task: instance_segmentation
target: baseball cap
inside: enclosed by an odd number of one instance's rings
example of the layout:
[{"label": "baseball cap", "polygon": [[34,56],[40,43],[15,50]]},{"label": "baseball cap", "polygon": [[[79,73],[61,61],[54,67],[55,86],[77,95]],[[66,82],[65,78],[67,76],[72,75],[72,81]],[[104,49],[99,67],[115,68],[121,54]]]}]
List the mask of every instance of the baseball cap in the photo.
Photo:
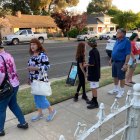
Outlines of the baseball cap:
[{"label": "baseball cap", "polygon": [[92,37],[93,38],[89,38],[88,40],[88,44],[89,43],[97,45],[96,39]]}]

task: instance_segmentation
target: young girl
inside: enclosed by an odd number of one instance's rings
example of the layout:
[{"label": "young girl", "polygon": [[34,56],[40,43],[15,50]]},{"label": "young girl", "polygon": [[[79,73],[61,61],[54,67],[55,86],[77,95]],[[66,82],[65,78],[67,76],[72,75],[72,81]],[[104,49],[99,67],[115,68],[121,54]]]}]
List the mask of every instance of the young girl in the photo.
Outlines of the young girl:
[{"label": "young girl", "polygon": [[90,87],[92,91],[92,97],[93,97],[91,101],[87,101],[87,105],[88,104],[90,105],[86,107],[89,109],[99,108],[97,107],[99,107],[97,99],[97,88],[99,87],[100,71],[100,55],[98,49],[95,47],[97,47],[97,43],[95,39],[93,38],[92,38],[88,41],[88,45],[92,48],[89,53],[89,60],[88,64],[86,64],[84,65],[88,66],[88,81],[90,81]]},{"label": "young girl", "polygon": [[77,91],[74,97],[74,100],[75,102],[78,101],[79,92],[82,86],[83,93],[82,98],[83,99],[87,101],[88,101],[88,98],[86,94],[85,87],[86,75],[85,66],[84,68],[85,58],[85,43],[82,42],[78,44],[77,49],[76,55],[77,67],[79,82],[77,89]]},{"label": "young girl", "polygon": [[[32,39],[30,43],[30,48],[29,52],[31,56],[31,57],[28,62],[28,68],[27,68],[29,72],[29,82],[32,82],[35,78],[35,80],[39,79],[41,81],[48,82],[48,79],[47,72],[50,66],[49,63],[48,55],[47,57],[46,51],[38,40],[39,39]],[[36,107],[38,111],[38,114],[36,116],[32,117],[32,121],[36,121],[42,119],[43,117],[42,109],[47,109],[49,110],[49,114],[47,118],[47,121],[51,121],[54,117],[56,113],[56,110],[53,109],[50,104],[46,97],[47,96],[38,95],[34,95],[34,99]],[[45,77],[42,76],[46,75],[45,76]]]},{"label": "young girl", "polygon": [[130,36],[131,46],[131,55],[128,63],[129,67],[128,71],[126,75],[126,77],[125,84],[129,86],[133,86],[131,85],[136,83],[132,81],[132,78],[137,65],[138,59],[139,59],[140,49],[136,47],[136,42],[138,38],[138,34],[137,33],[133,33],[131,37]]}]

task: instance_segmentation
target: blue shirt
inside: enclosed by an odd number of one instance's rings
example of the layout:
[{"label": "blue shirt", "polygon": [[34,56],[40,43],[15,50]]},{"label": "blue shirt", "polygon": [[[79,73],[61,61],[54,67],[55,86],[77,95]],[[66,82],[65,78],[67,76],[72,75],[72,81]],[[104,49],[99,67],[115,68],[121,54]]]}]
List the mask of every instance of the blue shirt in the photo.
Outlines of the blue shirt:
[{"label": "blue shirt", "polygon": [[125,37],[121,40],[117,40],[114,46],[112,53],[112,60],[117,61],[125,61],[127,55],[130,55],[131,51],[131,44],[129,40]]}]

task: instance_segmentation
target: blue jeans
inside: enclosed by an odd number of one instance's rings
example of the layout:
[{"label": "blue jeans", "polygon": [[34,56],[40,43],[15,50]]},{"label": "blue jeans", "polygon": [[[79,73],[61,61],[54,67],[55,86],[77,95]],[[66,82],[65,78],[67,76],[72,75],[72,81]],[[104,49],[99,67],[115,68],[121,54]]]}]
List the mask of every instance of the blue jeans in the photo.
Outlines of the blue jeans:
[{"label": "blue jeans", "polygon": [[10,109],[17,118],[20,124],[24,124],[26,123],[24,117],[20,108],[18,104],[17,103],[17,97],[16,99],[17,93],[19,86],[16,87],[14,87],[13,94],[9,97],[1,101],[0,102],[0,131],[4,130],[4,126],[6,117],[6,110],[9,105],[9,107]]}]

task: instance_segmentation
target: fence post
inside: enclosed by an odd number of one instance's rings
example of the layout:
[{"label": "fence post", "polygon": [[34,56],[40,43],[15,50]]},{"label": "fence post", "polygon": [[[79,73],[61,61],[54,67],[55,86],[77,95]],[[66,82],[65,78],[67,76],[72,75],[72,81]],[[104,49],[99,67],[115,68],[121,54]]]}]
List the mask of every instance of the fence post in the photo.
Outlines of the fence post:
[{"label": "fence post", "polygon": [[134,92],[133,93],[133,98],[131,104],[132,102],[132,108],[130,110],[128,120],[129,118],[128,122],[130,126],[126,131],[125,140],[137,140],[138,138],[138,131],[140,123],[140,84],[135,84],[133,87]]}]

